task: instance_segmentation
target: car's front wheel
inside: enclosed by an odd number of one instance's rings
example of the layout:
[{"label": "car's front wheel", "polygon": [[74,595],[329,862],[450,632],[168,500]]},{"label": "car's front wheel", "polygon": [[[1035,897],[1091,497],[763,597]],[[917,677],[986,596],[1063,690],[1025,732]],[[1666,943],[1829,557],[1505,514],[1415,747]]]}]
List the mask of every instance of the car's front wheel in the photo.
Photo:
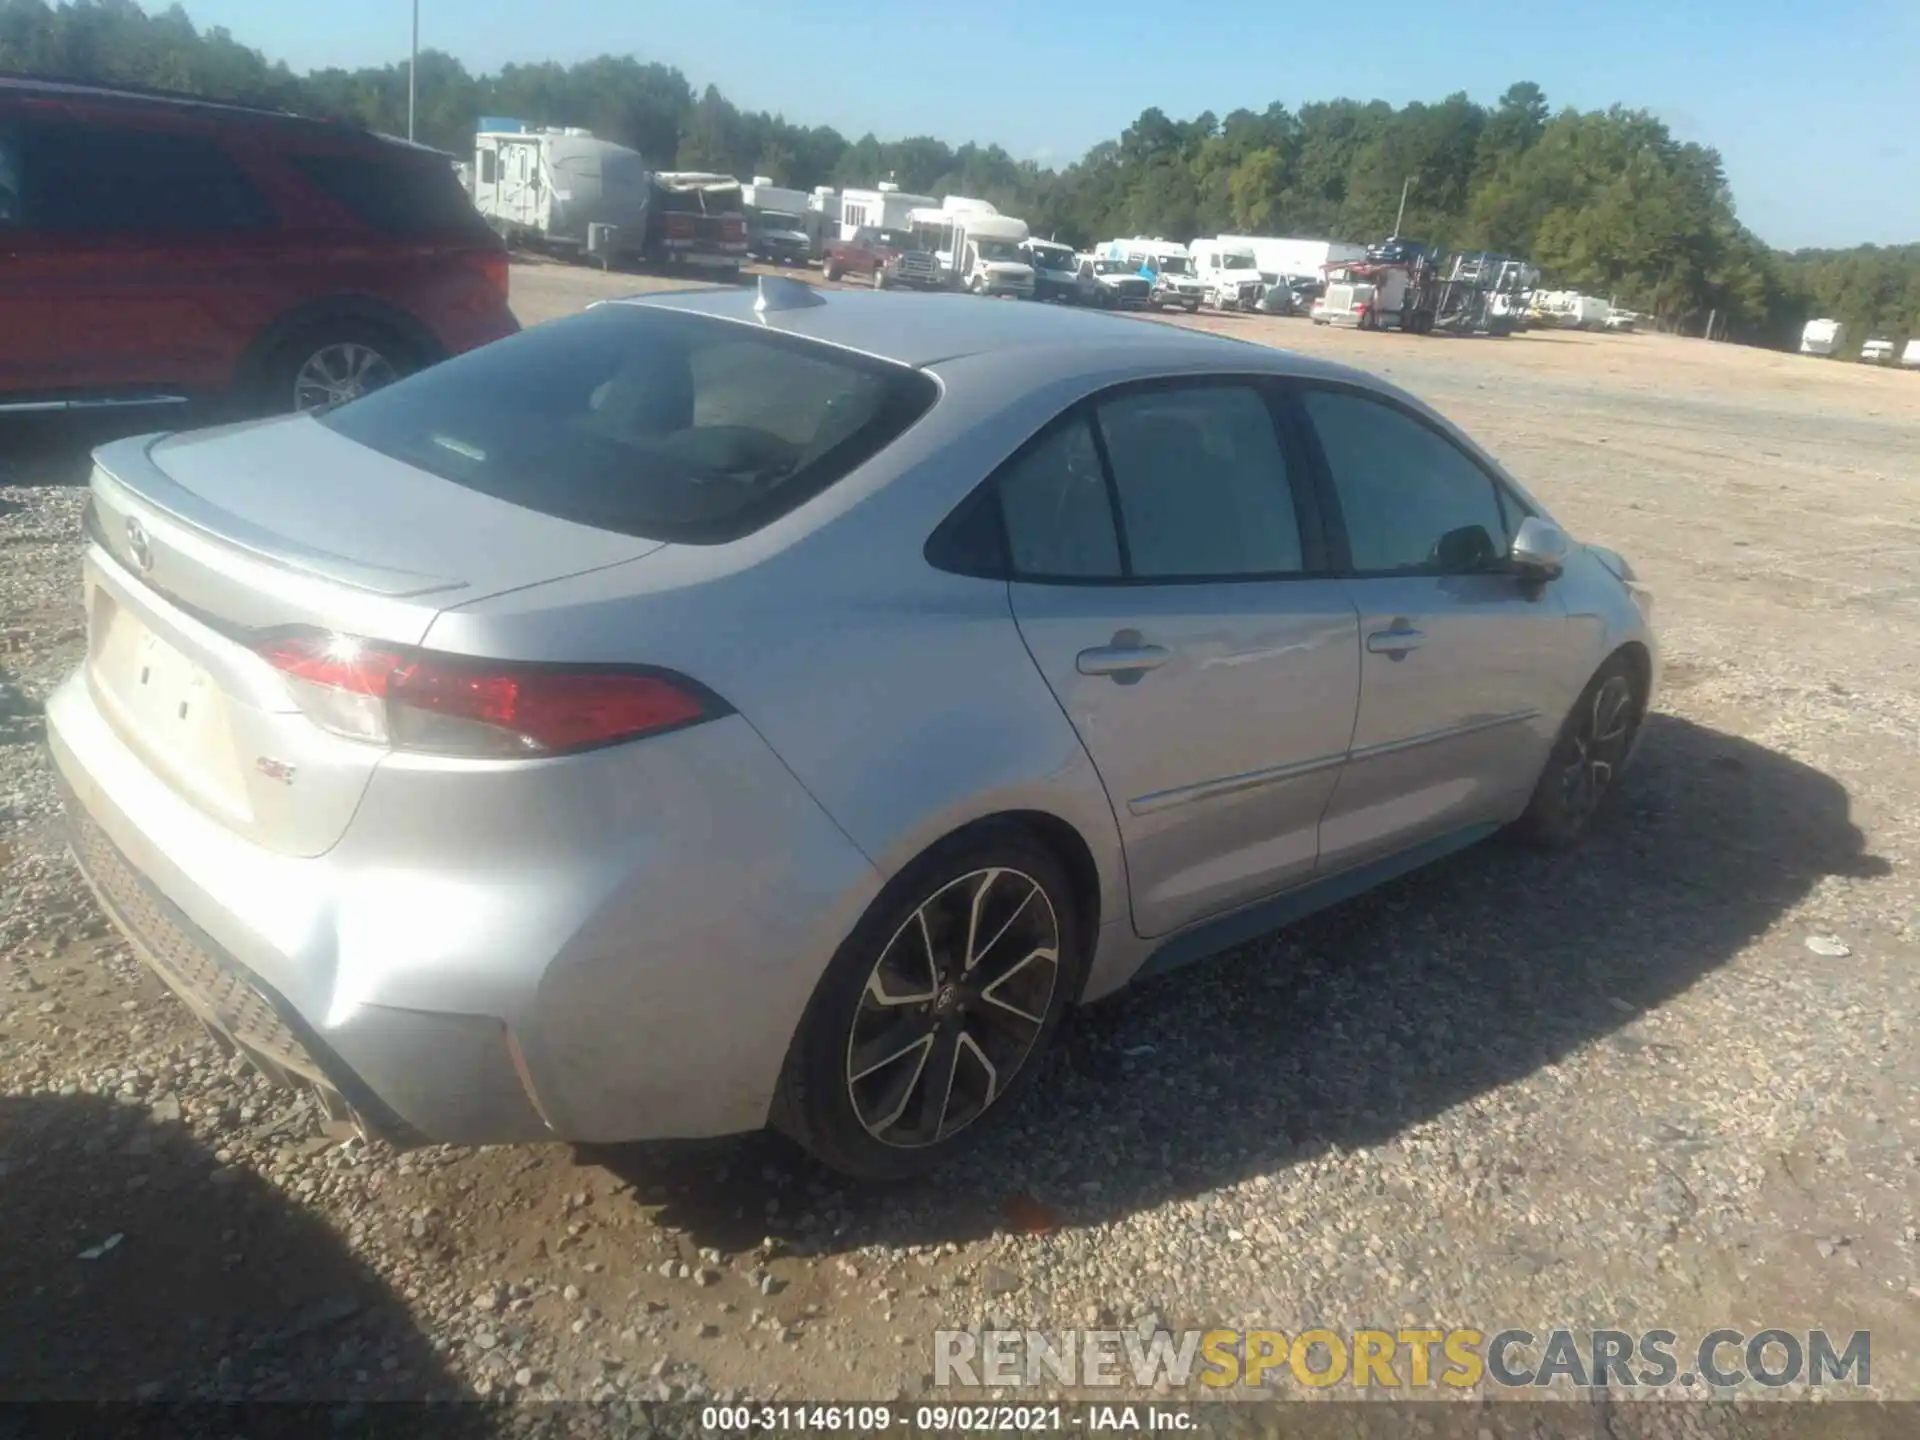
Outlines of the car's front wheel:
[{"label": "car's front wheel", "polygon": [[1522,837],[1548,848],[1566,848],[1585,835],[1622,774],[1644,715],[1645,697],[1637,670],[1624,655],[1615,655],[1594,675],[1564,722],[1528,807],[1515,828]]},{"label": "car's front wheel", "polygon": [[987,1123],[1008,1110],[1037,1074],[1042,1053],[1079,985],[1082,948],[1079,914],[1066,875],[1052,853],[1021,830],[994,828],[935,847],[890,884],[834,957],[806,1012],[786,1068],[775,1123],[830,1168],[867,1181],[903,1178],[941,1165],[978,1137]]}]

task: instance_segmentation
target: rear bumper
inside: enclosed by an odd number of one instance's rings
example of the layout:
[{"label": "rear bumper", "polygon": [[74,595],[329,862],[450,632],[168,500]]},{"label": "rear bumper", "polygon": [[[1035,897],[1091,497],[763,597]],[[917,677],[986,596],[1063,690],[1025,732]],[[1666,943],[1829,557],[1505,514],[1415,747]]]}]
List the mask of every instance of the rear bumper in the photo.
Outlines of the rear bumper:
[{"label": "rear bumper", "polygon": [[201,1022],[225,1054],[241,1054],[268,1079],[284,1087],[312,1089],[330,1120],[354,1122],[364,1132],[400,1146],[418,1145],[424,1137],[380,1099],[338,1053],[317,1038],[292,1006],[224,951],[134,869],[61,777],[67,848],[100,906],[145,964]]},{"label": "rear bumper", "polygon": [[154,774],[97,709],[83,668],[46,705],[48,748],[67,793],[73,852],[104,909],[150,968],[216,1036],[275,1081],[313,1090],[331,1115],[398,1142],[476,1144],[704,1137],[764,1126],[792,1036],[825,963],[878,888],[874,870],[739,716],[563,761],[474,768],[455,777],[429,757],[391,757],[374,776],[345,835],[329,853],[307,859],[264,850],[202,812]]}]

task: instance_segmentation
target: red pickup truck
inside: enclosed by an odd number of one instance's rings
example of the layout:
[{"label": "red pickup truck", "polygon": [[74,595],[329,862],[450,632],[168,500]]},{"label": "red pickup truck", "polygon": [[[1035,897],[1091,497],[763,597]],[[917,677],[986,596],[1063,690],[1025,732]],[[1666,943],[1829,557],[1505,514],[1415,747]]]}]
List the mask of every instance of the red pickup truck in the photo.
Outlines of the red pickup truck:
[{"label": "red pickup truck", "polygon": [[831,241],[825,248],[822,273],[828,281],[849,277],[869,279],[876,290],[895,284],[924,289],[946,289],[944,275],[937,256],[908,230],[861,226],[851,239]]}]

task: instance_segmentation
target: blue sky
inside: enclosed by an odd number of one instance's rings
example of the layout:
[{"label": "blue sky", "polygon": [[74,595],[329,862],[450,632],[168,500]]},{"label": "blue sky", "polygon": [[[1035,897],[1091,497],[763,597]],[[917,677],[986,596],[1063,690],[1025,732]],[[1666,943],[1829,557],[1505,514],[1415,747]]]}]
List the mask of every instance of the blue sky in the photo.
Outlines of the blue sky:
[{"label": "blue sky", "polygon": [[[1783,247],[1920,242],[1920,5],[1908,0],[1612,0],[1609,4],[1488,0],[1451,8],[1425,0],[1369,0],[1353,6],[1289,6],[1245,0],[1111,0],[1049,4],[1042,0],[883,0],[876,5],[790,0],[703,0],[685,5],[592,0],[421,0],[422,45],[451,52],[476,72],[518,61],[629,53],[681,67],[697,87],[714,82],[736,104],[859,133],[999,142],[1017,156],[1063,165],[1155,104],[1174,117],[1328,98],[1436,100],[1458,89],[1489,103],[1514,79],[1539,82],[1554,106],[1601,107],[1616,101],[1657,112],[1681,138],[1713,145],[1722,153],[1742,219],[1767,241]],[[257,0],[186,0],[186,10],[201,27],[217,25],[296,69],[390,62],[407,54],[410,0],[330,0],[324,5],[264,6]]]}]

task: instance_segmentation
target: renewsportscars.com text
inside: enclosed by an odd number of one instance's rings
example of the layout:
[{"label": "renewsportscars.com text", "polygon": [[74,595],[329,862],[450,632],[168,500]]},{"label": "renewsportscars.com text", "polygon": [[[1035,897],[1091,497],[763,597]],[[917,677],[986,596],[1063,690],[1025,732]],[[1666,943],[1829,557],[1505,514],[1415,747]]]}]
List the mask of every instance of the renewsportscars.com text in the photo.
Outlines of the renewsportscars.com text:
[{"label": "renewsportscars.com text", "polygon": [[1311,1330],[1294,1333],[1260,1329],[1140,1333],[1131,1330],[935,1332],[935,1386],[998,1388],[1051,1385],[1212,1390],[1283,1385],[1399,1390],[1575,1387],[1731,1389],[1750,1386],[1835,1385],[1864,1389],[1871,1385],[1871,1335],[1863,1330],[1836,1337],[1823,1330],[1715,1330],[1687,1343],[1673,1331],[1477,1330],[1408,1327],[1399,1329]]}]

